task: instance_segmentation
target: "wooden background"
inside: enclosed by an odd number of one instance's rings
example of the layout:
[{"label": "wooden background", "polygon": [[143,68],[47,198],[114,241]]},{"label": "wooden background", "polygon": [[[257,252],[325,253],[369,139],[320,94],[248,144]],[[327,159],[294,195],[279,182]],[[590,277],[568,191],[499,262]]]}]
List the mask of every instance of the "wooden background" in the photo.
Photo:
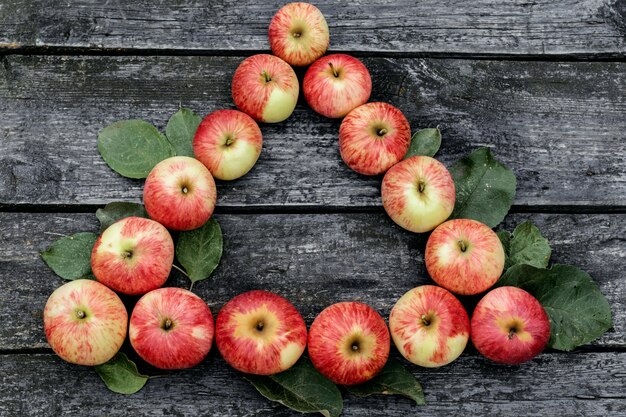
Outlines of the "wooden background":
[{"label": "wooden background", "polygon": [[[403,110],[413,129],[441,126],[444,141],[438,157],[447,166],[479,146],[486,146],[518,176],[516,204],[502,226],[509,229],[527,218],[535,222],[553,245],[553,262],[574,264],[592,274],[611,303],[615,327],[598,340],[571,353],[548,351],[519,368],[496,365],[479,356],[471,346],[454,364],[431,370],[409,366],[424,386],[428,406],[417,407],[404,398],[383,396],[357,399],[345,394],[344,416],[429,415],[601,416],[626,414],[626,26],[626,0],[479,0],[475,1],[425,0],[331,2],[322,0],[315,3],[326,16],[331,32],[331,51],[351,53],[363,59],[373,77],[373,100],[388,101]],[[283,3],[240,0],[60,1],[0,0],[0,355],[0,416],[43,416],[126,415],[289,416],[295,413],[264,399],[214,352],[197,368],[149,381],[144,389],[131,397],[109,393],[93,370],[64,363],[51,352],[42,330],[42,309],[49,294],[62,283],[37,255],[61,234],[98,230],[94,210],[111,201],[141,202],[142,181],[124,179],[105,166],[96,149],[97,132],[116,119],[142,118],[162,128],[181,104],[203,115],[219,108],[232,108],[230,76],[244,57],[269,50],[266,33],[270,18]],[[425,237],[402,231],[385,215],[380,202],[380,177],[363,177],[349,170],[341,161],[337,146],[338,121],[324,119],[301,102],[292,117],[279,125],[263,125],[264,147],[258,164],[243,180],[219,183],[217,217],[225,236],[224,258],[214,277],[195,286],[195,292],[208,302],[214,314],[235,294],[254,288],[269,289],[290,298],[309,323],[327,304],[356,299],[369,303],[386,317],[395,300],[409,288],[429,282],[422,260]],[[184,285],[184,280],[174,272],[171,285]]]}]

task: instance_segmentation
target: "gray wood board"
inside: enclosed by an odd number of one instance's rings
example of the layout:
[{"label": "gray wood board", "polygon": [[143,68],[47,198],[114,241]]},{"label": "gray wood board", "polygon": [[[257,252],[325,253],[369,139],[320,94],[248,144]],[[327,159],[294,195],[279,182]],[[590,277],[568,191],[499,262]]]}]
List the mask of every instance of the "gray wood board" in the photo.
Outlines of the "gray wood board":
[{"label": "gray wood board", "polygon": [[[194,289],[210,306],[214,314],[232,297],[247,290],[264,289],[279,293],[291,300],[309,324],[322,309],[337,301],[360,300],[370,304],[385,317],[402,294],[415,286],[431,282],[427,277],[423,261],[424,235],[415,235],[400,229],[383,213],[362,213],[358,214],[307,214],[217,215],[224,234],[224,254],[220,265],[211,279],[197,283]],[[42,328],[42,312],[47,298],[62,282],[41,260],[38,253],[61,235],[69,235],[81,231],[97,231],[97,221],[94,214],[14,213],[0,213],[0,323],[0,351],[48,347]],[[553,250],[553,262],[572,264],[590,273],[609,301],[614,318],[614,329],[596,341],[592,345],[617,348],[626,346],[626,282],[623,278],[626,262],[624,251],[626,228],[626,215],[517,214],[508,217],[503,226],[509,231],[526,218],[537,224],[551,243]],[[173,272],[168,285],[188,287],[189,283],[177,272]],[[463,299],[469,307],[476,301],[476,297]]]},{"label": "gray wood board", "polygon": [[[375,52],[530,55],[571,55],[624,57],[626,50],[626,7],[622,0],[557,0],[505,1],[483,0],[460,3],[450,0],[429,0],[417,2],[410,0],[337,2],[329,0],[315,1],[327,19],[331,35],[331,50]],[[18,0],[3,4],[0,8],[0,51],[27,47],[54,48],[122,49],[214,52],[268,50],[267,30],[272,16],[284,2],[272,1],[265,2],[221,0],[215,1],[190,0],[183,2],[138,0],[134,2],[82,0],[43,2],[36,0]]]},{"label": "gray wood board", "polygon": [[[374,80],[372,100],[389,101],[405,113],[415,131],[421,128],[440,126],[443,132],[443,145],[438,157],[448,166],[480,145],[492,147],[496,157],[513,169],[518,178],[518,192],[515,204],[522,206],[585,206],[626,207],[626,63],[509,61],[366,58]],[[97,132],[115,120],[141,117],[162,128],[181,104],[203,115],[218,109],[233,107],[230,92],[231,77],[242,57],[111,57],[89,56],[27,56],[9,55],[0,58],[0,205],[25,204],[103,204],[112,200],[140,201],[143,181],[125,179],[110,170],[96,152]],[[285,206],[345,208],[380,206],[380,177],[365,177],[350,171],[339,156],[337,135],[340,122],[318,116],[301,100],[293,116],[283,123],[262,126],[265,141],[259,162],[245,178],[231,182],[221,182],[218,187],[219,207],[276,207]]]},{"label": "gray wood board", "polygon": [[[465,355],[446,367],[430,369],[407,365],[423,385],[427,406],[419,407],[405,398],[397,396],[378,396],[366,398],[356,398],[344,393],[344,416],[432,415],[437,416],[465,415],[528,416],[546,415],[604,417],[608,415],[620,416],[626,414],[625,378],[626,352],[592,352],[561,354],[543,353],[532,361],[518,367],[498,366],[477,355]],[[130,397],[109,392],[92,369],[68,364],[51,354],[24,355],[0,355],[0,374],[3,388],[0,392],[0,416],[129,416],[297,416],[301,415],[265,399],[238,373],[229,368],[213,349],[207,359],[197,367],[148,381],[142,390]]]}]

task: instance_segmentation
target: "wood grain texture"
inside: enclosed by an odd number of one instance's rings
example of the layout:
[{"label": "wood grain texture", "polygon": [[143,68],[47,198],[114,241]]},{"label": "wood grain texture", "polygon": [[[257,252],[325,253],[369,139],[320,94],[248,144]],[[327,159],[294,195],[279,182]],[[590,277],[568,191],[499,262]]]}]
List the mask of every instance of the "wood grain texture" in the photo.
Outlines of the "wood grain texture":
[{"label": "wood grain texture", "polygon": [[[346,51],[472,54],[541,55],[575,55],[623,57],[626,51],[626,7],[622,0],[522,0],[510,1],[482,0],[459,3],[452,0],[428,0],[417,2],[410,0],[353,1],[340,3],[329,0],[315,1],[327,19],[331,33],[331,49]],[[0,48],[8,50],[23,47],[111,49],[162,50],[207,52],[242,50],[268,50],[267,29],[272,16],[284,2],[272,1],[265,2],[221,0],[207,2],[200,0],[173,1],[167,0],[110,1],[82,0],[59,1],[15,0],[0,6]]]},{"label": "wood grain texture", "polygon": [[[491,146],[496,157],[514,170],[518,179],[517,206],[585,206],[626,207],[626,63],[569,63],[464,60],[365,58],[374,80],[373,101],[389,101],[404,111],[414,130],[440,125],[444,135],[440,158],[448,166],[478,146]],[[107,167],[96,150],[97,132],[115,120],[142,117],[162,128],[181,104],[203,115],[220,108],[231,107],[230,84],[232,75],[242,57],[167,57],[23,56],[8,55],[0,59],[0,204],[103,204],[112,200],[140,201],[143,181],[122,178]],[[301,102],[290,119],[277,125],[263,125],[264,143],[259,163],[243,179],[218,184],[218,207],[306,207],[347,208],[380,206],[380,177],[364,177],[349,170],[339,156],[337,138],[340,121],[322,118]]]},{"label": "wood grain texture", "polygon": [[[436,416],[464,415],[525,416],[549,415],[601,417],[626,414],[626,397],[623,389],[626,382],[626,352],[604,352],[600,353],[544,354],[519,367],[498,366],[481,357],[465,355],[443,368],[427,369],[407,364],[424,386],[427,405],[420,408],[404,398],[396,396],[377,396],[364,399],[344,394],[344,417],[355,416],[421,415]],[[3,388],[0,392],[0,416],[76,416],[95,415],[118,416],[301,416],[277,404],[268,401],[212,351],[207,359],[195,368],[152,380],[137,394],[125,396],[109,392],[92,369],[68,364],[53,355],[0,355],[0,372]]]},{"label": "wood grain texture", "polygon": [[[224,256],[213,277],[196,284],[193,290],[208,303],[214,314],[232,297],[247,290],[265,289],[284,295],[294,303],[309,324],[322,309],[338,301],[361,300],[371,305],[386,317],[397,299],[409,289],[429,282],[422,259],[425,237],[402,231],[384,214],[362,214],[293,215],[283,214],[247,215],[217,215],[224,234]],[[0,350],[48,347],[42,329],[42,312],[48,295],[63,282],[39,258],[38,253],[61,235],[68,235],[81,231],[97,231],[97,222],[93,214],[40,214],[0,213],[0,322],[12,324],[0,327]],[[609,301],[614,318],[614,329],[592,344],[596,346],[626,347],[626,282],[623,278],[626,262],[624,251],[626,228],[626,215],[585,215],[519,214],[508,217],[503,226],[511,231],[519,222],[529,218],[537,224],[553,246],[553,262],[572,264],[590,273]],[[189,286],[188,282],[174,271],[168,285]],[[464,302],[470,307],[477,301],[477,297],[463,297]]]}]

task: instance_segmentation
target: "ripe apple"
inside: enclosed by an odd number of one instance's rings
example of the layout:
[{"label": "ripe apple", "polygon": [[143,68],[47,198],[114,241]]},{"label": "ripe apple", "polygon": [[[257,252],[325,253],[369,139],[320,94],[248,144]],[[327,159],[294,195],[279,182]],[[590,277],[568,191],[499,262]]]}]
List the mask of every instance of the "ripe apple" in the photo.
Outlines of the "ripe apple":
[{"label": "ripe apple", "polygon": [[378,102],[361,105],[350,112],[341,123],[339,135],[339,144],[341,156],[345,163],[356,172],[366,175],[375,175],[383,173],[402,159],[408,150],[411,138],[410,125],[400,110],[390,104]]},{"label": "ripe apple", "polygon": [[198,364],[206,357],[212,346],[214,331],[213,317],[207,304],[195,294],[182,288],[160,288],[145,294],[136,304],[131,314],[129,330],[129,336],[131,344],[140,357],[150,364],[161,369],[181,369],[193,367]]},{"label": "ripe apple", "polygon": [[49,297],[43,313],[44,327],[47,340],[54,352],[66,361],[76,364],[91,366],[103,364],[112,358],[118,351],[124,342],[127,331],[128,316],[125,308],[119,297],[112,290],[94,280],[79,279],[67,283],[56,289]]},{"label": "ripe apple", "polygon": [[468,342],[470,331],[470,321],[464,308],[457,298],[448,291],[440,287],[429,285],[424,285],[414,288],[406,293],[397,301],[390,314],[389,323],[391,335],[397,348],[406,359],[417,365],[425,367],[438,367],[448,364],[460,356]]},{"label": "ripe apple", "polygon": [[449,172],[443,164],[433,158],[425,156],[414,156],[398,163],[390,168],[384,176],[381,189],[383,205],[387,213],[395,223],[407,230],[418,233],[430,231],[447,219],[453,211],[455,200],[455,188],[453,180]]},{"label": "ripe apple", "polygon": [[165,227],[153,220],[137,217],[128,217],[115,222],[104,231],[96,241],[91,254],[91,265],[92,271],[98,281],[110,288],[120,293],[132,295],[142,294],[160,287],[166,282],[172,267],[174,256],[174,244],[171,236]]},{"label": "ripe apple", "polygon": [[335,118],[343,117],[355,108],[366,103],[370,97],[372,86],[372,82],[369,72],[359,59],[344,54],[333,54],[321,58],[314,62],[306,72],[303,82],[303,89],[304,97],[312,109],[326,117]]},{"label": "ripe apple", "polygon": [[390,339],[387,327],[383,319],[376,311],[366,304],[358,302],[341,302],[332,305],[323,310],[315,319],[310,328],[308,343],[308,350],[311,361],[317,370],[336,384],[351,385],[363,383],[374,377],[385,365],[389,355],[390,345]]},{"label": "ripe apple", "polygon": [[267,54],[258,54],[245,59],[236,70],[232,82],[232,94],[235,105],[254,119],[261,122],[272,123],[280,122],[286,119],[292,114],[297,102],[299,91],[299,84],[295,73],[289,64],[275,56]]},{"label": "ripe apple", "polygon": [[202,162],[209,170],[213,177],[223,180],[233,180],[246,174],[254,165],[258,159],[262,146],[262,134],[258,125],[251,117],[244,113],[236,110],[218,110],[206,116],[197,129],[193,142],[193,150],[196,158]]},{"label": "ripe apple", "polygon": [[472,295],[480,293],[492,287],[502,274],[505,260],[505,254],[501,243],[495,232],[485,224],[469,219],[454,219],[441,224],[432,233],[427,242],[425,252],[425,263],[429,274],[436,283],[454,293],[464,295]]},{"label": "ripe apple", "polygon": [[269,41],[273,54],[294,66],[305,66],[310,64],[325,53],[329,45],[329,31],[327,23],[321,11],[311,4],[302,2],[287,3],[274,15],[269,27]]},{"label": "ripe apple", "polygon": [[496,362],[514,365],[528,361],[540,353],[545,347],[550,337],[550,321],[539,301],[526,291],[515,287],[504,286],[495,289],[486,294],[477,305],[471,319],[471,336],[473,344],[482,355]]},{"label": "ripe apple", "polygon": [[161,161],[152,169],[145,182],[143,198],[146,210],[150,217],[169,229],[176,230],[192,230],[204,225],[212,215],[216,204],[216,185],[210,172],[203,164],[194,158],[183,156],[176,156]]},{"label": "ripe apple", "polygon": [[230,300],[219,312],[216,322],[216,344],[225,361],[234,368],[242,372],[260,375],[269,375],[283,371],[295,364],[304,351],[307,339],[307,331],[303,318],[293,305],[286,299],[278,295],[267,291],[254,290],[239,295]]}]

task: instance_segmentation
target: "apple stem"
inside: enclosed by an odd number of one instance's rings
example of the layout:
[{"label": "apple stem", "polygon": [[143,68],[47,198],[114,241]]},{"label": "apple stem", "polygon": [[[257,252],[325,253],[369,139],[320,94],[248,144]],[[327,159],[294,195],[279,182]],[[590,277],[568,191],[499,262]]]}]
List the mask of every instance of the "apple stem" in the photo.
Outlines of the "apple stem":
[{"label": "apple stem", "polygon": [[298,38],[301,37],[301,33],[299,32],[296,32],[292,33],[292,35],[294,38]]},{"label": "apple stem", "polygon": [[264,327],[264,323],[261,321],[260,321],[256,324],[256,328],[258,331],[262,331]]},{"label": "apple stem", "polygon": [[430,325],[430,321],[426,315],[422,315],[421,319],[422,323],[426,326],[428,326]]},{"label": "apple stem", "polygon": [[387,129],[383,128],[379,130],[378,129],[377,135],[382,137],[383,136],[388,133]]},{"label": "apple stem", "polygon": [[263,71],[262,75],[263,75],[264,78],[266,83],[271,82],[272,80],[270,76],[267,72],[268,71]]},{"label": "apple stem", "polygon": [[462,240],[459,240],[458,243],[458,245],[461,251],[464,252],[466,251],[467,247],[466,243]]},{"label": "apple stem", "polygon": [[339,75],[332,63],[333,62],[329,62],[328,64],[332,70],[333,72],[333,74],[336,78],[340,76]]},{"label": "apple stem", "polygon": [[85,318],[86,315],[84,311],[80,310],[77,310],[75,314],[78,319],[82,319]]},{"label": "apple stem", "polygon": [[425,185],[424,181],[420,180],[418,184],[418,190],[420,193],[424,191],[425,187]]},{"label": "apple stem", "polygon": [[163,329],[165,330],[169,330],[172,326],[173,323],[172,323],[171,319],[167,318],[163,324]]},{"label": "apple stem", "polygon": [[509,340],[513,339],[514,335],[516,334],[517,330],[514,326],[513,328],[511,328],[508,334],[508,338]]}]

